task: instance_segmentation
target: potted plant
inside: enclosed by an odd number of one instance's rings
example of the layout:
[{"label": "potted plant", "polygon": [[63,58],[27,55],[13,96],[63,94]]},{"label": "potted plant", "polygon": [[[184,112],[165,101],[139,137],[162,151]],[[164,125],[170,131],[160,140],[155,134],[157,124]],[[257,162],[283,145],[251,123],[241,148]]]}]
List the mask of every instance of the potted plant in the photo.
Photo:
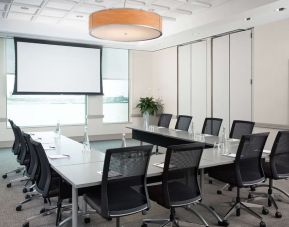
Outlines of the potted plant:
[{"label": "potted plant", "polygon": [[163,106],[163,105],[161,102],[161,100],[154,100],[154,98],[152,97],[141,97],[136,107],[139,108],[140,111],[143,116],[144,122],[144,127],[147,128],[148,128],[149,122],[149,116],[152,115],[156,114],[157,112],[162,110]]}]

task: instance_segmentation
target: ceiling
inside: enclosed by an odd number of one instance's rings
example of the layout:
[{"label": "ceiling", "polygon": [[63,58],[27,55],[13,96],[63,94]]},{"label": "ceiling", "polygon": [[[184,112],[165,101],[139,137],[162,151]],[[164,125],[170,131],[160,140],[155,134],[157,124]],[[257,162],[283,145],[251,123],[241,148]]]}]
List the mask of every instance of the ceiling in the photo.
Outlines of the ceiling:
[{"label": "ceiling", "polygon": [[[261,14],[260,8],[276,3],[283,5],[289,4],[289,0],[188,0],[87,0],[0,0],[0,33],[4,34],[62,40],[69,40],[79,42],[96,43],[104,45],[138,49],[157,49],[161,46],[162,48],[184,42],[184,37],[188,37],[184,33],[190,31],[189,41],[210,34],[201,32],[206,28],[207,31],[210,26],[212,30],[221,25],[229,24],[236,20],[236,17],[239,15],[243,24],[244,24],[243,16],[246,16],[248,12],[259,9],[258,13]],[[97,40],[88,35],[88,22],[89,14],[95,11],[111,8],[124,8],[122,7],[143,9],[159,13],[163,18],[163,37],[153,41],[133,43],[121,43]],[[254,25],[251,20],[244,25],[248,27]],[[247,15],[253,17],[257,12]],[[289,7],[286,13],[282,13],[288,15]],[[239,29],[238,24],[237,27],[232,29]],[[184,34],[179,38],[180,34]]]}]

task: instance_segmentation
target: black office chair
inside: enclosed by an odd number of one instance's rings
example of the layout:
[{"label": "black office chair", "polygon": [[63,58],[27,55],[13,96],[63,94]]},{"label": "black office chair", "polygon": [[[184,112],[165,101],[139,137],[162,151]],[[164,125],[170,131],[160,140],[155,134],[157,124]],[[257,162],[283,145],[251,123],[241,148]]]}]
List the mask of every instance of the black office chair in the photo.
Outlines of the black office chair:
[{"label": "black office chair", "polygon": [[282,214],[278,211],[278,207],[274,198],[273,189],[280,192],[288,198],[289,198],[289,194],[283,190],[272,185],[274,180],[278,180],[287,179],[289,176],[289,164],[288,166],[289,160],[289,131],[279,131],[275,139],[270,155],[270,161],[263,164],[266,179],[269,179],[269,184],[264,184],[256,185],[255,188],[264,187],[268,187],[268,193],[264,193],[252,192],[249,194],[249,198],[251,198],[255,195],[261,195],[268,199],[268,204],[269,208],[272,204],[276,210],[275,215],[276,218],[281,218]]},{"label": "black office chair", "polygon": [[176,126],[175,124],[175,129],[186,131],[188,131],[188,129],[189,129],[192,118],[192,116],[183,115],[179,115],[177,119]]},{"label": "black office chair", "polygon": [[239,120],[234,120],[231,127],[229,138],[240,139],[244,135],[252,134],[255,123],[255,122]]},{"label": "black office chair", "polygon": [[[17,156],[18,156],[18,155],[20,151],[20,144],[19,137],[18,137],[16,132],[15,130],[15,126],[16,126],[14,122],[12,120],[8,119],[9,122],[11,126],[13,132],[14,138],[14,140],[12,148],[12,153]],[[17,174],[22,172],[25,168],[26,167],[17,167],[17,168],[7,172],[2,175],[2,178],[5,179],[8,177],[8,174],[16,173]]]},{"label": "black office chair", "polygon": [[26,221],[23,225],[23,227],[29,227],[29,222],[41,216],[48,214],[53,210],[57,209],[56,225],[58,225],[60,218],[60,213],[62,206],[62,200],[67,198],[71,198],[71,190],[72,192],[71,186],[62,179],[61,176],[56,173],[50,166],[49,161],[45,152],[41,144],[41,143],[35,141],[31,138],[31,143],[34,149],[38,159],[39,163],[38,174],[36,173],[38,176],[35,182],[35,189],[39,192],[46,202],[47,200],[51,205],[50,198],[58,197],[58,202],[57,206],[47,208],[45,207],[40,210],[40,214],[31,217],[26,219]]},{"label": "black office chair", "polygon": [[[214,167],[214,172],[210,172],[212,177],[221,181],[228,183],[233,186],[237,186],[237,194],[235,203],[225,216],[224,219],[227,220],[230,215],[236,210],[236,215],[240,217],[240,208],[244,209],[249,213],[256,217],[260,220],[260,227],[265,227],[266,225],[261,216],[251,209],[244,204],[240,199],[240,188],[249,187],[260,183],[264,181],[265,177],[262,165],[262,153],[269,133],[260,133],[258,134],[245,135],[241,137],[241,140],[237,151],[235,160],[233,164],[218,167]],[[267,214],[267,210],[263,207],[264,214]]]},{"label": "black office chair", "polygon": [[[255,122],[239,120],[234,120],[232,124],[229,136],[229,138],[236,139],[241,139],[242,136],[252,134],[255,123]],[[228,183],[221,188],[222,189],[217,190],[217,194],[222,194],[225,189],[228,188],[229,191],[232,191],[232,185],[231,187]],[[215,171],[212,169],[210,170],[209,171],[209,177],[211,172]],[[212,183],[212,180],[209,180],[209,183]]]},{"label": "black office chair", "polygon": [[25,174],[29,178],[32,183],[32,184],[28,189],[24,187],[23,192],[25,193],[29,191],[30,193],[25,196],[25,200],[19,203],[16,207],[16,211],[21,211],[22,209],[22,205],[32,200],[33,197],[41,195],[35,190],[35,182],[40,173],[40,167],[39,162],[36,151],[35,150],[30,141],[31,140],[31,136],[29,134],[23,133],[23,135],[28,151],[29,149],[30,157],[30,164],[28,168],[26,169]]},{"label": "black office chair", "polygon": [[[169,128],[170,123],[172,116],[172,114],[170,114],[162,113],[159,118],[158,125],[160,127]],[[155,154],[158,154],[159,153],[158,146],[156,146],[156,150]]]},{"label": "black office chair", "polygon": [[217,118],[205,118],[205,119],[202,130],[202,134],[208,134],[216,136],[220,135],[219,134],[220,129],[223,119]]},{"label": "black office chair", "polygon": [[170,114],[162,113],[159,118],[158,125],[158,126],[162,127],[169,128],[170,123],[172,116],[172,114]]},{"label": "black office chair", "polygon": [[[206,208],[209,208],[198,202],[202,199],[198,182],[198,173],[199,165],[203,150],[203,146],[199,144],[194,143],[190,144],[178,145],[169,147],[166,153],[162,177],[162,184],[148,186],[149,195],[151,199],[167,209],[170,209],[170,219],[144,219],[142,227],[146,227],[149,224],[158,224],[165,226],[171,223],[172,224],[178,226],[180,222],[176,220],[175,209],[179,207],[187,207],[192,204],[199,204]],[[205,219],[197,212],[191,208],[190,209],[202,222],[206,227],[208,225]],[[219,217],[219,224],[226,226],[226,225]]]},{"label": "black office chair", "polygon": [[147,170],[152,148],[152,145],[147,145],[145,146],[127,147],[112,149],[108,149],[106,153],[102,175],[102,182],[101,186],[84,194],[84,199],[87,203],[92,208],[103,217],[107,219],[116,218],[116,226],[120,227],[120,217],[125,216],[147,210],[150,208],[149,198],[147,193],[146,178]]},{"label": "black office chair", "polygon": [[[14,124],[13,125],[13,130],[15,133],[15,135],[19,144],[18,147],[19,147],[17,157],[16,159],[18,163],[22,166],[24,166],[25,172],[24,170],[24,176],[26,169],[28,169],[30,164],[30,155],[28,150],[26,146],[26,144],[24,140],[23,133],[19,127]],[[26,181],[24,187],[30,182],[29,178],[25,176],[20,177],[9,181],[10,182],[6,184],[9,189],[11,187],[13,183],[19,182]]]}]

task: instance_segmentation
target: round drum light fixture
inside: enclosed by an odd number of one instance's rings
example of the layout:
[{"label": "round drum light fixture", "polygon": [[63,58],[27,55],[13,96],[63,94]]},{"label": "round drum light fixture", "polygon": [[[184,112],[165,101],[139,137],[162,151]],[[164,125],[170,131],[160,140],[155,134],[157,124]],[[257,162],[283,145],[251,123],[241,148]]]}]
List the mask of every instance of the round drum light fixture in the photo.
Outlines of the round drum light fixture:
[{"label": "round drum light fixture", "polygon": [[118,9],[109,9],[105,10],[97,11],[91,14],[89,18],[89,30],[90,34],[96,38],[107,40],[126,42],[141,41],[149,40],[157,38],[162,35],[162,20],[161,16],[153,12],[146,11],[137,9],[122,8]]}]

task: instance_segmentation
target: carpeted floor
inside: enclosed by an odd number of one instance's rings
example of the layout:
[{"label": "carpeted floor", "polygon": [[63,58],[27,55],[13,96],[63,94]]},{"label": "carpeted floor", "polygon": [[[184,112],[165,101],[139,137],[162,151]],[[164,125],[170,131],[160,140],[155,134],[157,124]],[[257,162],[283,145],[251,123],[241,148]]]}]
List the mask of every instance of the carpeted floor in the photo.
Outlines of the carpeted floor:
[{"label": "carpeted floor", "polygon": [[[11,176],[7,179],[0,179],[0,227],[17,227],[22,226],[26,218],[38,214],[40,209],[43,207],[43,200],[36,198],[24,205],[22,211],[19,212],[15,211],[16,204],[24,199],[24,194],[22,193],[23,183],[18,183],[13,185],[12,188],[7,188],[6,185],[9,180],[18,176],[9,175]],[[220,215],[224,215],[229,208],[231,202],[235,195],[236,191],[234,189],[232,192],[226,191],[221,195],[216,195],[216,190],[222,186],[222,183],[214,181],[212,185],[206,184],[204,190],[204,202],[209,205],[213,206]],[[121,225],[128,227],[140,227],[143,218],[167,218],[169,215],[169,211],[152,202],[152,206],[147,215],[137,214],[121,218]],[[275,212],[273,208],[269,208],[270,213],[267,216],[263,215],[264,219],[268,227],[276,226],[285,227],[289,226],[289,200],[284,199],[283,201],[277,202],[283,215],[282,219],[276,219],[274,216]],[[259,226],[259,221],[252,216],[242,211],[240,217],[233,216],[229,219],[231,227],[244,227]],[[0,149],[0,174],[17,167],[17,162],[9,149]],[[103,219],[96,214],[91,216],[91,224],[84,224],[81,217],[80,218],[78,227],[87,226],[110,227],[115,226],[115,220],[108,222]],[[50,227],[55,226],[55,213],[51,214],[51,215],[39,218],[30,222],[30,226],[46,226]],[[179,217],[193,223],[186,226],[199,226],[200,221],[190,212],[182,208],[177,208],[177,215]],[[121,141],[117,140],[112,141],[103,141],[91,143],[93,148],[105,152],[106,149],[121,146]],[[197,206],[193,206],[206,218],[210,226],[217,226],[216,220],[203,208]],[[284,189],[289,191],[289,181],[285,180],[281,180],[275,184]],[[131,140],[127,141],[128,146],[140,144],[139,142]],[[242,194],[243,198],[246,198],[249,190],[243,189]],[[266,205],[266,200],[258,200],[258,203]],[[261,214],[261,209],[256,209],[257,212]],[[66,227],[71,226],[71,223],[67,223]],[[69,212],[63,216],[69,215]]]}]

